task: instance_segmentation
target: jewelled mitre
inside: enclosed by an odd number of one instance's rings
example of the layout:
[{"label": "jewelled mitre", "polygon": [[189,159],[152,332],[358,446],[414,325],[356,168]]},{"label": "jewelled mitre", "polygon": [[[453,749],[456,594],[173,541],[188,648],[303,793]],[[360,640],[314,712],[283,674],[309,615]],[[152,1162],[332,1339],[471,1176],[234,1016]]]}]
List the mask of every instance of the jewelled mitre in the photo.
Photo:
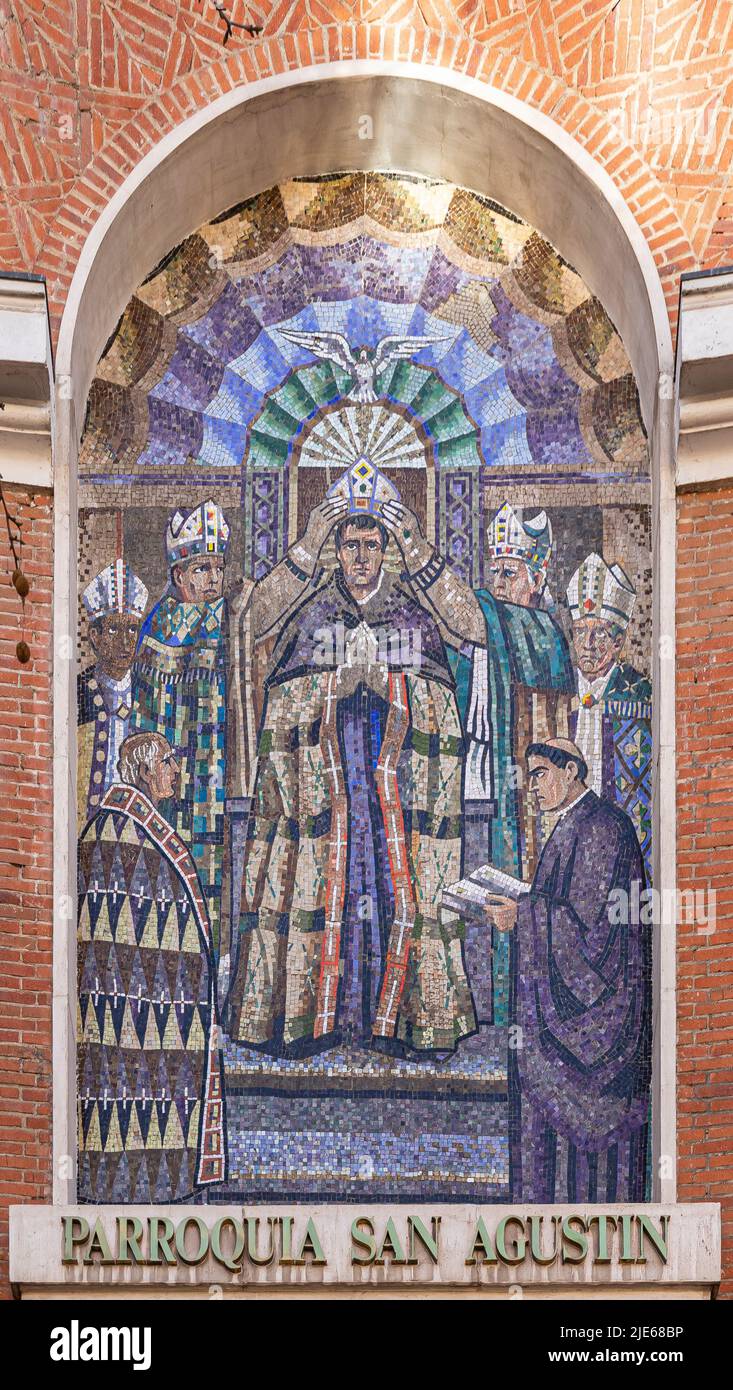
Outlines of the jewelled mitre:
[{"label": "jewelled mitre", "polygon": [[90,620],[94,622],[103,617],[113,614],[127,615],[136,618],[143,618],[148,597],[148,589],[122,559],[118,559],[102,570],[90,583],[83,592],[82,599]]},{"label": "jewelled mitre", "polygon": [[328,489],[327,497],[343,498],[348,502],[350,514],[364,513],[378,515],[387,500],[399,500],[399,492],[387,477],[373,464],[363,456]]},{"label": "jewelled mitre", "polygon": [[170,519],[166,532],[166,551],[170,567],[195,556],[225,554],[229,541],[230,529],[223,512],[213,500],[206,500],[187,515],[179,510]]},{"label": "jewelled mitre", "polygon": [[506,501],[494,518],[488,530],[488,546],[493,555],[521,559],[536,573],[546,572],[552,550],[552,532],[550,520],[544,510],[524,521],[522,509],[515,511]]},{"label": "jewelled mitre", "polygon": [[631,617],[636,599],[635,589],[622,567],[615,563],[608,567],[600,555],[591,552],[581,564],[572,577],[567,588],[567,600],[573,620],[589,617],[603,618],[625,629]]}]

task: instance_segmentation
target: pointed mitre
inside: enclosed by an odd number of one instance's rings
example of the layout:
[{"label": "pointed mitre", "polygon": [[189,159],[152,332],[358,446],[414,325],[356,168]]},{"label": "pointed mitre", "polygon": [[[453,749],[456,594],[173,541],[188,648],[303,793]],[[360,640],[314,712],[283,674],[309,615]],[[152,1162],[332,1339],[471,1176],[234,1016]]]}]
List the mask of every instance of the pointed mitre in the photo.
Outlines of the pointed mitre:
[{"label": "pointed mitre", "polygon": [[112,614],[122,614],[142,619],[148,599],[148,589],[121,558],[106,566],[90,583],[83,592],[82,599],[91,622]]},{"label": "pointed mitre", "polygon": [[364,513],[377,515],[381,510],[384,503],[389,500],[399,500],[399,492],[387,477],[365,456],[361,456],[348,471],[341,476],[328,490],[328,496],[342,498],[348,502],[350,514]]},{"label": "pointed mitre", "polygon": [[230,529],[223,512],[212,499],[200,503],[189,515],[179,510],[171,517],[166,530],[166,548],[169,567],[199,555],[225,554],[229,541]]},{"label": "pointed mitre", "polygon": [[608,567],[600,555],[591,552],[582,562],[572,577],[567,588],[567,600],[573,620],[589,617],[601,618],[625,629],[628,625],[635,604],[636,592],[624,570],[616,562]]},{"label": "pointed mitre", "polygon": [[550,520],[544,510],[525,520],[522,509],[514,510],[506,501],[494,517],[488,531],[488,545],[492,555],[524,560],[534,572],[546,572],[552,548],[552,530]]}]

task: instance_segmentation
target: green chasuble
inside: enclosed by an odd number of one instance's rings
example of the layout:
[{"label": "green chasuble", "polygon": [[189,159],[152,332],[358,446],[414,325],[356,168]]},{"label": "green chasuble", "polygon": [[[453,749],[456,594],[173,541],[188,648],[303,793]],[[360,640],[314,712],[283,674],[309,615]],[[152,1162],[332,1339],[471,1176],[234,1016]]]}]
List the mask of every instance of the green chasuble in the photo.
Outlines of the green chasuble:
[{"label": "green chasuble", "polygon": [[[567,736],[569,707],[574,691],[574,674],[566,637],[549,612],[495,599],[487,590],[476,592],[486,623],[486,647],[474,647],[471,658],[452,653],[459,708],[467,740],[464,792],[466,834],[464,872],[488,862],[518,878],[531,878],[541,847],[541,833],[526,794],[525,751],[531,742],[554,736]],[[506,935],[493,932],[493,998],[481,1012],[498,1024],[508,1022],[510,944]]]}]

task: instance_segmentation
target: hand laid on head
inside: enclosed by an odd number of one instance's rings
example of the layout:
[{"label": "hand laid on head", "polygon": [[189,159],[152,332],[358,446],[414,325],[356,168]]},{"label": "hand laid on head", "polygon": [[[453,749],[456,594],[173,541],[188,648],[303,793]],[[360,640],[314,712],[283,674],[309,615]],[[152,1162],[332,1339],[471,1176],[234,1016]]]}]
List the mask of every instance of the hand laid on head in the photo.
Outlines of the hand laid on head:
[{"label": "hand laid on head", "polygon": [[492,895],[485,905],[485,911],[487,919],[498,931],[503,933],[513,929],[516,923],[518,906],[513,899],[499,895]]},{"label": "hand laid on head", "polygon": [[348,502],[345,498],[337,497],[327,498],[310,513],[305,531],[300,543],[311,553],[315,560],[335,526],[347,516],[349,511]]},{"label": "hand laid on head", "polygon": [[408,572],[415,572],[424,566],[433,555],[433,548],[423,535],[417,516],[410,508],[395,500],[388,500],[382,507],[380,517],[389,533],[393,536],[403,556]]}]

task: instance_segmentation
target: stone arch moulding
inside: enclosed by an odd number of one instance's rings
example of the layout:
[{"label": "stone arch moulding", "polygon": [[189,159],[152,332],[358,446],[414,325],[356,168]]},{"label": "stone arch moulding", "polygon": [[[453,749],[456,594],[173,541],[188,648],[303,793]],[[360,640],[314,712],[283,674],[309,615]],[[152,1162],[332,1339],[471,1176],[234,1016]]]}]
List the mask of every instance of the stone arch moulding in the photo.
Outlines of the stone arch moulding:
[{"label": "stone arch moulding", "polygon": [[[55,453],[54,872],[54,1203],[73,1202],[76,1109],[74,904],[76,799],[74,634],[77,599],[76,459],[87,394],[96,363],[131,293],[165,254],[209,218],[285,178],[350,169],[404,170],[449,180],[491,197],[531,224],[560,251],[600,299],[619,332],[632,362],[649,440],[652,474],[654,606],[654,881],[661,890],[675,887],[674,591],[675,537],[673,353],[662,287],[647,241],[612,180],[574,138],[548,117],[507,94],[447,70],[370,60],[333,63],[265,79],[232,91],[183,122],[143,158],[104,209],[86,240],[70,287],[60,331],[57,356]],[[675,941],[672,926],[655,927],[654,1200],[668,1202],[676,1199],[675,1024]]]}]

